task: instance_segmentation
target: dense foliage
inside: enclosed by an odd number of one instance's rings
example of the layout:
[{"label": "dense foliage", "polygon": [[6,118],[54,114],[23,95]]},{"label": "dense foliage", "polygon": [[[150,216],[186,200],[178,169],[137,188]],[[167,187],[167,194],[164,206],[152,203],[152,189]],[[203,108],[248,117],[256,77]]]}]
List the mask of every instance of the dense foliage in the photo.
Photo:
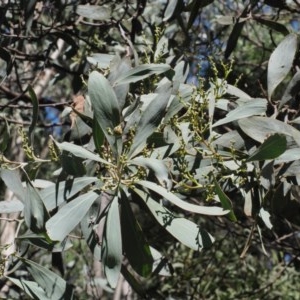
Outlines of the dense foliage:
[{"label": "dense foliage", "polygon": [[3,199],[0,203],[1,223],[1,296],[11,298],[29,297],[36,299],[96,299],[132,295],[137,298],[214,299],[235,299],[297,297],[299,242],[299,123],[299,59],[297,27],[300,8],[296,1],[200,1],[196,0],[142,1],[17,1],[5,1],[0,7],[1,25],[0,58],[1,75],[0,92],[0,137],[2,193]]}]

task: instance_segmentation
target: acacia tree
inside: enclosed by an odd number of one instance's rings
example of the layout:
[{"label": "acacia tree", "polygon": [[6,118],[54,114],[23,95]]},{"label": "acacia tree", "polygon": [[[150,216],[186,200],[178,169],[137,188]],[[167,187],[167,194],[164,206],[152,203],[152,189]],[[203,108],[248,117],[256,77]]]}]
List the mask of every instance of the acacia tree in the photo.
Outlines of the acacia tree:
[{"label": "acacia tree", "polygon": [[[33,1],[9,1],[1,6],[1,57],[3,61],[2,100],[2,150],[1,178],[17,199],[0,201],[1,213],[17,213],[14,217],[6,216],[1,220],[17,225],[13,240],[5,242],[3,256],[3,287],[13,284],[19,288],[16,292],[12,287],[6,292],[9,297],[24,293],[33,298],[46,299],[77,298],[76,294],[85,293],[94,298],[100,298],[104,290],[118,294],[124,285],[121,274],[140,297],[207,297],[213,292],[222,298],[221,290],[216,291],[207,270],[198,275],[182,272],[192,266],[196,257],[202,257],[208,269],[211,261],[222,263],[218,253],[229,248],[223,237],[227,234],[239,239],[234,250],[244,259],[250,258],[250,263],[258,265],[250,249],[267,254],[287,251],[290,263],[281,270],[271,269],[280,278],[298,257],[297,236],[297,182],[299,142],[297,124],[298,111],[295,107],[298,90],[298,73],[274,95],[276,88],[292,70],[297,70],[298,35],[289,32],[285,12],[289,11],[290,20],[298,14],[296,3],[282,6],[272,1],[228,2],[216,4],[211,1],[170,1],[166,4],[159,1],[77,3],[72,1],[49,1],[45,3]],[[253,63],[270,57],[267,68],[260,64],[258,70],[267,70],[259,92],[247,93],[244,82],[256,80],[259,72],[233,86],[232,73],[253,70],[251,65],[243,66],[247,53],[236,57],[235,63],[218,62],[216,54],[223,48],[226,59],[246,41],[261,47],[263,56],[248,51]],[[197,78],[197,86],[185,83],[191,74],[188,63],[199,48],[203,54],[213,56],[206,79]],[[222,275],[214,280],[228,287],[223,295],[234,297],[258,296],[270,291],[275,282],[266,281],[262,287],[248,286],[241,282],[234,288],[225,282]],[[80,270],[83,263],[91,266],[93,261],[101,262],[105,277],[100,279],[99,263],[94,265],[95,276],[84,276]],[[257,29],[265,26],[272,40],[258,43],[254,38]],[[219,11],[225,14],[210,25],[209,16]],[[11,152],[12,147],[24,152],[24,158]],[[266,7],[273,7],[272,15],[264,16]],[[72,268],[81,275],[72,281]],[[58,272],[49,269],[50,257]],[[175,263],[185,259],[186,267],[180,267]],[[270,257],[265,263],[273,263],[278,262]],[[92,280],[86,290],[84,281]],[[198,37],[199,28],[206,33]],[[17,138],[23,142],[17,149]],[[226,15],[231,10],[236,16]],[[62,256],[71,264],[63,263]],[[183,282],[192,280],[188,287]]]}]

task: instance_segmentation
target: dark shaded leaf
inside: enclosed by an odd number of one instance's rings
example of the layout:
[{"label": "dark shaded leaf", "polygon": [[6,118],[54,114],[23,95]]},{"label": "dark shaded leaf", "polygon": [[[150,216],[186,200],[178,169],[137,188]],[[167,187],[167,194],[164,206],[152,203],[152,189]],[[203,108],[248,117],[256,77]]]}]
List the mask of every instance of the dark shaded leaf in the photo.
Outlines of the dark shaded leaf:
[{"label": "dark shaded leaf", "polygon": [[151,253],[150,248],[145,238],[142,230],[134,215],[128,199],[125,193],[122,190],[121,197],[121,218],[122,238],[123,248],[126,256],[130,264],[135,271],[141,276],[146,277],[151,274],[152,270],[153,259]]},{"label": "dark shaded leaf", "polygon": [[45,224],[48,219],[49,219],[49,215],[43,202],[39,194],[35,189],[29,182],[26,189],[26,194],[24,204],[24,217],[26,224],[31,231],[35,233],[44,233],[45,231]]},{"label": "dark shaded leaf", "polygon": [[101,261],[101,248],[99,238],[97,234],[97,228],[98,224],[96,224],[99,210],[99,204],[100,204],[97,199],[92,205],[91,207],[83,219],[81,220],[80,225],[82,232],[87,244],[92,252],[94,257],[97,261]]},{"label": "dark shaded leaf", "polygon": [[200,11],[199,10],[204,7],[214,2],[214,0],[195,0],[187,6],[187,10],[190,11],[190,16],[188,22],[187,29],[190,29],[196,19],[199,15]]},{"label": "dark shaded leaf", "polygon": [[287,141],[285,136],[281,134],[275,134],[269,137],[268,137],[266,141],[253,153],[250,156],[247,160],[248,161],[262,161],[270,159],[274,159],[281,155],[281,154],[285,152],[287,145]]},{"label": "dark shaded leaf", "polygon": [[118,197],[116,196],[112,201],[109,209],[107,215],[107,220],[106,218],[104,237],[102,247],[102,260],[104,267],[104,271],[109,284],[114,289],[117,285],[121,269],[122,261],[122,241],[120,219]]},{"label": "dark shaded leaf", "polygon": [[226,210],[230,210],[230,211],[227,216],[231,221],[236,222],[237,220],[236,216],[235,215],[232,207],[232,203],[228,196],[224,193],[217,181],[214,178],[215,191],[219,198],[223,208]]},{"label": "dark shaded leaf", "polygon": [[254,15],[253,18],[253,19],[259,23],[268,27],[271,29],[281,33],[284,35],[288,35],[289,33],[288,29],[283,25],[277,22],[263,18]]},{"label": "dark shaded leaf", "polygon": [[240,23],[240,19],[245,18],[248,14],[250,9],[250,5],[248,4],[245,8],[241,14],[239,18],[236,19],[236,22],[230,35],[228,39],[226,48],[224,56],[226,57],[224,58],[229,58],[229,57],[235,48],[237,44],[239,38],[241,34],[243,28],[245,24],[245,21],[241,22]]},{"label": "dark shaded leaf", "polygon": [[103,145],[104,139],[104,134],[99,124],[96,120],[97,119],[93,119],[93,128],[92,133],[93,131],[93,137],[95,145],[95,147],[98,153],[100,153],[101,146]]}]

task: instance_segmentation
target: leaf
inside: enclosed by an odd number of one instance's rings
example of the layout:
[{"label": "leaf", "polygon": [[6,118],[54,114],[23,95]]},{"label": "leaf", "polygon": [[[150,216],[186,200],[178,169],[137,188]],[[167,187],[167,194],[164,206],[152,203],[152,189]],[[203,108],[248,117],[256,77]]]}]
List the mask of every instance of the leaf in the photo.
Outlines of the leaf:
[{"label": "leaf", "polygon": [[268,67],[267,81],[268,89],[268,95],[270,99],[276,87],[279,85],[289,72],[292,66],[296,51],[297,51],[297,45],[298,43],[296,34],[288,34],[284,39],[276,48],[271,55],[269,60]]},{"label": "leaf", "polygon": [[229,214],[228,212],[228,217],[231,221],[236,222],[237,220],[236,216],[235,215],[232,207],[232,203],[228,196],[224,193],[217,181],[214,178],[215,191],[219,198],[223,208],[227,210],[230,210]]},{"label": "leaf", "polygon": [[20,258],[25,265],[28,270],[33,277],[36,283],[45,290],[46,294],[49,299],[71,299],[72,288],[67,285],[66,281],[59,276],[55,273],[44,267],[34,262],[24,258]]},{"label": "leaf", "polygon": [[270,159],[274,159],[281,155],[283,153],[284,153],[287,147],[287,141],[285,136],[281,134],[275,134],[269,137],[268,137],[266,141],[253,153],[250,156],[247,160],[248,162],[251,161],[262,161]]},{"label": "leaf", "polygon": [[240,36],[243,28],[245,24],[245,21],[241,22],[240,23],[240,19],[244,18],[248,15],[250,7],[251,6],[247,5],[241,14],[239,18],[236,19],[236,22],[231,33],[230,34],[227,44],[224,56],[225,56],[226,59],[229,58],[229,57],[237,45],[238,39]]},{"label": "leaf", "polygon": [[287,35],[289,34],[289,31],[284,25],[274,21],[263,18],[253,15],[253,19],[259,23],[268,27],[271,29],[281,33],[286,36]]},{"label": "leaf", "polygon": [[47,235],[40,233],[42,234],[37,234],[33,233],[30,231],[27,232],[27,233],[20,235],[17,238],[16,236],[16,240],[18,240],[22,242],[24,242],[24,244],[28,244],[33,245],[37,247],[51,251],[52,251],[56,243],[57,242],[50,241],[49,237]]},{"label": "leaf", "polygon": [[231,122],[244,118],[249,117],[254,115],[258,115],[265,114],[267,107],[267,100],[265,99],[260,98],[256,99],[252,99],[248,101],[244,104],[231,111],[227,114],[225,118],[221,119],[212,125],[212,127],[215,127]]},{"label": "leaf", "polygon": [[75,178],[71,180],[60,182],[59,181],[57,185],[51,186],[40,191],[40,195],[47,209],[48,210],[52,210],[60,205],[81,191],[89,185],[99,180],[95,177],[82,177],[80,178]]},{"label": "leaf", "polygon": [[93,132],[93,137],[95,145],[95,147],[98,153],[100,153],[101,147],[103,145],[104,141],[104,134],[99,124],[96,120],[97,119],[93,119],[93,129],[92,134]]},{"label": "leaf", "polygon": [[168,1],[168,4],[164,13],[164,16],[163,21],[165,22],[172,18],[175,13],[176,13],[176,9],[178,10],[180,3],[183,0],[172,0]]},{"label": "leaf", "polygon": [[62,241],[75,227],[79,223],[90,208],[94,201],[98,198],[98,194],[92,191],[89,192],[78,197],[71,201],[65,205],[53,216],[47,221],[46,226],[47,233],[51,240],[56,241]]},{"label": "leaf", "polygon": [[77,14],[83,17],[99,21],[106,21],[111,18],[111,9],[108,7],[104,5],[98,6],[100,5],[78,5],[76,11]]},{"label": "leaf", "polygon": [[199,15],[199,10],[204,7],[209,5],[209,4],[213,3],[214,0],[194,0],[193,2],[189,4],[187,8],[190,12],[190,16],[188,22],[187,29],[190,29],[196,19]]},{"label": "leaf", "polygon": [[116,156],[121,153],[122,149],[122,140],[121,135],[114,132],[114,129],[120,126],[120,109],[118,101],[112,87],[107,79],[103,75],[96,71],[94,71],[89,75],[88,86],[88,91],[90,98],[94,111],[94,117],[99,124],[107,139],[113,151]]},{"label": "leaf", "polygon": [[267,211],[262,207],[260,210],[259,215],[268,229],[272,229],[273,227],[273,226],[270,220],[271,216],[269,212]]},{"label": "leaf", "polygon": [[215,20],[218,24],[223,25],[233,25],[237,23],[241,23],[246,21],[247,20],[247,16],[246,18],[240,18],[242,17],[237,18],[234,16],[227,15],[229,16],[218,15]]},{"label": "leaf", "polygon": [[121,196],[121,214],[122,242],[125,255],[133,269],[141,276],[146,277],[151,274],[153,262],[153,259],[151,253],[150,248],[146,240],[142,230],[134,215],[128,199],[124,191],[122,191]]},{"label": "leaf", "polygon": [[108,211],[105,225],[105,229],[104,238],[102,246],[102,260],[104,267],[104,271],[109,284],[112,288],[116,288],[118,281],[121,269],[122,261],[122,241],[120,221],[119,207],[117,195],[112,201],[110,207]]},{"label": "leaf", "polygon": [[67,174],[76,177],[81,177],[85,175],[86,171],[85,167],[83,163],[83,159],[72,154],[68,152],[63,151],[61,155],[60,156],[60,160],[63,171]]},{"label": "leaf", "polygon": [[162,73],[164,73],[170,70],[172,70],[171,69],[170,65],[166,64],[144,64],[136,67],[123,74],[115,81],[114,85],[118,85],[128,83],[134,83],[149,77],[150,76],[155,74],[158,75]]},{"label": "leaf", "polygon": [[6,278],[8,279],[17,286],[25,292],[30,298],[35,299],[45,300],[47,299],[51,300],[47,295],[45,291],[35,282],[22,279],[20,279],[9,277],[7,276]]},{"label": "leaf", "polygon": [[83,219],[81,220],[80,225],[82,232],[84,238],[85,238],[86,242],[90,249],[93,254],[95,260],[100,261],[101,261],[101,250],[99,238],[96,231],[98,224],[96,224],[99,210],[99,205],[98,201],[95,201]]},{"label": "leaf", "polygon": [[31,231],[35,233],[41,233],[45,232],[45,224],[48,219],[49,219],[49,215],[43,202],[39,194],[38,193],[30,183],[27,184],[27,185],[24,204],[24,217],[26,224]]},{"label": "leaf", "polygon": [[241,99],[247,99],[251,100],[252,98],[247,94],[245,92],[234,86],[229,84],[227,84],[227,88],[226,93],[227,93],[231,95],[235,96]]},{"label": "leaf", "polygon": [[55,143],[59,149],[60,150],[69,152],[76,156],[84,159],[88,159],[100,162],[107,165],[112,165],[109,162],[101,158],[100,157],[100,156],[88,150],[81,146],[76,145],[71,143],[65,142],[59,143],[55,141]]},{"label": "leaf", "polygon": [[98,67],[99,68],[104,69],[109,67],[111,61],[113,60],[114,56],[114,55],[107,54],[103,53],[92,53],[90,57],[87,57],[87,61],[91,64]]},{"label": "leaf", "polygon": [[130,159],[127,163],[145,167],[153,171],[161,186],[162,186],[169,190],[170,189],[172,184],[169,178],[168,170],[166,166],[162,160],[151,158],[138,157],[131,160]]},{"label": "leaf", "polygon": [[118,55],[116,55],[110,64],[110,72],[108,78],[108,79],[112,86],[118,100],[120,109],[122,110],[125,104],[126,99],[129,91],[129,83],[123,84],[118,85],[114,86],[115,81],[122,75],[127,73],[131,68],[131,61],[129,57],[125,56],[125,57],[121,59]]},{"label": "leaf", "polygon": [[299,93],[300,89],[300,71],[298,71],[293,77],[291,81],[289,83],[282,97],[278,107],[278,110],[286,103],[291,100]]},{"label": "leaf", "polygon": [[23,203],[20,200],[16,199],[12,199],[14,200],[8,200],[0,201],[0,214],[5,213],[9,213],[18,212],[22,211],[24,207]]},{"label": "leaf", "polygon": [[137,125],[136,123],[136,131],[132,143],[131,147],[128,154],[128,157],[131,158],[136,155],[145,147],[147,143],[147,139],[155,130],[160,124],[165,114],[165,112],[169,99],[171,95],[171,89],[165,93],[157,95],[150,103],[147,108],[143,113]]},{"label": "leaf", "polygon": [[200,214],[209,215],[224,215],[228,213],[228,210],[224,210],[220,207],[216,207],[212,206],[208,207],[197,205],[191,204],[182,200],[174,194],[173,193],[168,191],[164,188],[152,182],[141,180],[135,183],[138,185],[140,185],[146,188],[151,190],[156,193],[160,195],[165,199],[169,201],[173,204],[187,211],[188,211]]},{"label": "leaf", "polygon": [[245,133],[253,139],[262,143],[264,142],[267,137],[273,134],[282,134],[288,137],[292,137],[299,147],[300,145],[300,132],[292,126],[278,120],[267,117],[261,117],[256,116],[239,120],[238,119],[238,123],[243,132]]},{"label": "leaf", "polygon": [[134,192],[142,198],[145,202],[151,212],[160,225],[164,227],[167,231],[179,241],[186,246],[196,251],[200,251],[203,248],[209,248],[214,241],[213,237],[205,231],[200,229],[200,227],[194,223],[184,218],[179,218],[173,215],[173,213],[168,210],[164,207],[155,201],[147,194],[140,190],[134,189]]},{"label": "leaf", "polygon": [[279,164],[294,161],[300,160],[300,148],[293,148],[291,149],[287,149],[283,154],[276,158],[274,164]]},{"label": "leaf", "polygon": [[23,202],[24,202],[25,189],[24,189],[21,181],[19,176],[19,172],[16,170],[1,169],[1,177],[5,184],[18,198],[20,200]]}]

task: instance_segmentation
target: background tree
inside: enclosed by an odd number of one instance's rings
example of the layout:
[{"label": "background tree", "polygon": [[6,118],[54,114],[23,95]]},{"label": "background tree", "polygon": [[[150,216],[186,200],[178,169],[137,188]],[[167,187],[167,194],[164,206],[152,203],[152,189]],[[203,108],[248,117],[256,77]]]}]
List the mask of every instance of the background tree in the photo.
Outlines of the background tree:
[{"label": "background tree", "polygon": [[[295,283],[298,278],[298,151],[298,39],[292,30],[297,30],[299,7],[296,1],[171,1],[90,1],[7,1],[1,4],[1,42],[0,47],[1,69],[1,176],[8,189],[0,206],[2,217],[3,276],[1,282],[3,297],[19,298],[25,295],[41,299],[82,297],[101,298],[114,292],[116,298],[133,293],[145,298],[240,298],[296,297]],[[9,238],[5,237],[7,223],[11,224]],[[205,217],[201,215],[220,215],[224,217]],[[120,276],[120,271],[132,288]]]}]

